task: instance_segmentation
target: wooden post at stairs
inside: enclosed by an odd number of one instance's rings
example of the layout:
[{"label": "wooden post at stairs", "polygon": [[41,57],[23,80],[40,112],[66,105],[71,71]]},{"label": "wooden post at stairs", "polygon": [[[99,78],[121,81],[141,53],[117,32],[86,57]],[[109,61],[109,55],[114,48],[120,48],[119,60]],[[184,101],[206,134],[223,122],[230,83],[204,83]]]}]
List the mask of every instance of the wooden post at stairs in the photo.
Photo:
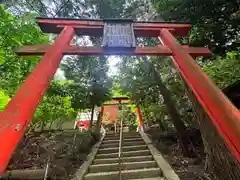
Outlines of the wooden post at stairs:
[{"label": "wooden post at stairs", "polygon": [[102,122],[103,119],[104,107],[101,107],[99,113],[96,127],[96,133],[99,134],[100,134]]}]

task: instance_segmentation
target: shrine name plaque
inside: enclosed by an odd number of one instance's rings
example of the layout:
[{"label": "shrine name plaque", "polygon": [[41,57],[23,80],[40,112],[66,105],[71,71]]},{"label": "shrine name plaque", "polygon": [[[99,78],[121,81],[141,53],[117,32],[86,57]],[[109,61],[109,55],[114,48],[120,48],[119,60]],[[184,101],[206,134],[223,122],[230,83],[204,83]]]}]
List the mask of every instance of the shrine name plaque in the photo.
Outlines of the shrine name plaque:
[{"label": "shrine name plaque", "polygon": [[135,39],[132,22],[126,22],[118,21],[114,22],[110,21],[112,22],[105,22],[104,27],[104,32],[102,44],[103,47],[112,48],[135,48],[136,46]]}]

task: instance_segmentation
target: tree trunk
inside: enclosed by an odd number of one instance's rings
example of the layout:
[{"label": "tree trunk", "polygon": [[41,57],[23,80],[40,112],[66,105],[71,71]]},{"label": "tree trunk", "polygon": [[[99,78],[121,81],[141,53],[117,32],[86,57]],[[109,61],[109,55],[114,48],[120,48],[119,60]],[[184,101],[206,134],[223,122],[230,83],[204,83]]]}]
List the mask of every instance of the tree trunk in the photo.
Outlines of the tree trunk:
[{"label": "tree trunk", "polygon": [[159,125],[159,126],[162,131],[163,132],[167,130],[167,129],[163,122],[162,123],[162,119],[156,119],[156,121]]},{"label": "tree trunk", "polygon": [[52,127],[54,120],[55,119],[52,119],[49,126],[49,131],[53,130],[52,129]]},{"label": "tree trunk", "polygon": [[103,117],[101,117],[101,112],[99,112],[96,125],[96,131],[94,131],[98,134],[100,134],[102,122]]},{"label": "tree trunk", "polygon": [[95,106],[93,103],[91,111],[91,117],[89,125],[89,130],[91,133],[92,129],[93,122],[94,114],[94,110]]},{"label": "tree trunk", "polygon": [[240,178],[240,164],[232,154],[228,148],[227,147],[223,139],[217,131],[217,130],[209,117],[193,93],[191,89],[186,83],[183,79],[183,81],[189,98],[192,103],[193,108],[193,112],[194,112],[199,124],[200,129],[204,145],[204,147],[206,155],[206,171],[211,174],[212,178],[218,180],[239,180]]},{"label": "tree trunk", "polygon": [[44,120],[43,122],[42,120],[40,132],[43,132],[45,124]]},{"label": "tree trunk", "polygon": [[[169,91],[165,85],[164,85],[160,76],[158,74],[157,81],[158,79],[159,91],[160,91],[162,95],[168,112],[171,117],[172,122],[177,132],[180,142],[183,151],[183,155],[186,156],[190,157],[196,155],[195,152],[195,150],[189,137],[188,136],[187,129],[184,123],[181,119],[180,115],[177,110],[175,105],[171,97],[171,95]],[[157,72],[154,73],[157,74]]]},{"label": "tree trunk", "polygon": [[149,72],[152,73],[153,76],[153,80],[156,81],[157,84],[159,88],[159,90],[162,95],[164,102],[166,106],[167,111],[171,117],[172,122],[177,132],[179,140],[182,150],[184,156],[186,156],[191,157],[196,155],[195,149],[188,135],[186,126],[185,126],[183,121],[181,119],[180,115],[177,110],[175,105],[171,97],[170,91],[167,88],[162,81],[161,75],[160,74],[155,68],[151,62],[150,62],[145,58],[143,58],[145,62],[149,67]]}]

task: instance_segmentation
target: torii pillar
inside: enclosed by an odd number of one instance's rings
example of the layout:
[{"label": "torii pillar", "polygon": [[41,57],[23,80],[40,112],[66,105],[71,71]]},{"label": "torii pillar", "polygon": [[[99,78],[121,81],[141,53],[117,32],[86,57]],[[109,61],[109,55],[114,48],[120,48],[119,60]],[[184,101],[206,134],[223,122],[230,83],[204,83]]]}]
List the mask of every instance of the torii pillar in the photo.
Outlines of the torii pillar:
[{"label": "torii pillar", "polygon": [[144,130],[144,128],[142,115],[140,107],[137,107],[136,110],[137,117],[139,121],[139,127],[143,132]]},{"label": "torii pillar", "polygon": [[63,52],[69,45],[73,37],[74,33],[74,28],[66,26],[63,30],[54,43],[48,50],[44,55],[42,59],[35,69],[31,73],[26,79],[17,92],[15,97],[13,97],[4,110],[0,114],[0,139],[1,145],[0,162],[0,174],[4,171],[17,145],[23,137],[25,128],[27,128],[28,124],[32,119],[34,113],[44,94],[58,67],[61,61]]}]

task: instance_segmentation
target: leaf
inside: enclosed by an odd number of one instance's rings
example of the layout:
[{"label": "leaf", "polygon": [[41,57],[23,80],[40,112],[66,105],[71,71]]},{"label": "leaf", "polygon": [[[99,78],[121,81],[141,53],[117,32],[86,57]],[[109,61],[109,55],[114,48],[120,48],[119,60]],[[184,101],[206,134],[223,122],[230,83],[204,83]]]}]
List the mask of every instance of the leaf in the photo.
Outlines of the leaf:
[{"label": "leaf", "polygon": [[8,95],[6,95],[0,88],[0,113],[2,111],[9,101],[10,99]]}]

